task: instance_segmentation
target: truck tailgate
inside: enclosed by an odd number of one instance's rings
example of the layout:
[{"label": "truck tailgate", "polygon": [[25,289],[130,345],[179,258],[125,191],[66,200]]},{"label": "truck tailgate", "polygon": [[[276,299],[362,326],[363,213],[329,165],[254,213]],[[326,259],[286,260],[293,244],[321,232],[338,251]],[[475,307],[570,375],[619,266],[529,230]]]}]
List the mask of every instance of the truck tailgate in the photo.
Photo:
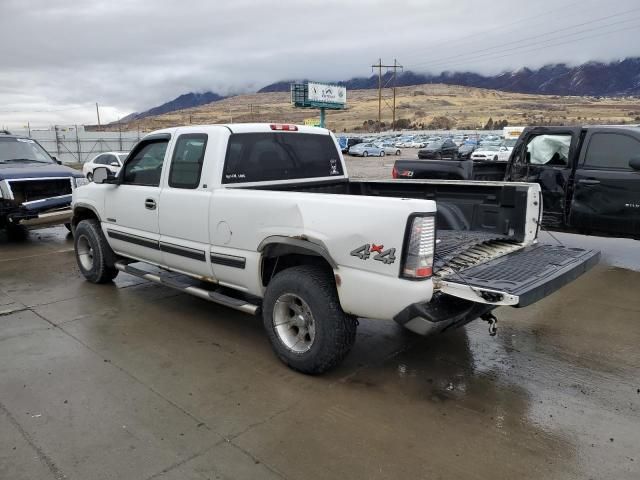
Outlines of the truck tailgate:
[{"label": "truck tailgate", "polygon": [[[599,251],[554,245],[545,245],[537,244],[516,251],[487,262],[461,270],[454,274],[447,275],[444,279],[447,287],[470,288],[477,292],[501,292],[519,298],[512,306],[525,307],[549,295],[575,279],[597,264],[600,256]],[[452,288],[442,288],[443,292],[447,293]]]}]

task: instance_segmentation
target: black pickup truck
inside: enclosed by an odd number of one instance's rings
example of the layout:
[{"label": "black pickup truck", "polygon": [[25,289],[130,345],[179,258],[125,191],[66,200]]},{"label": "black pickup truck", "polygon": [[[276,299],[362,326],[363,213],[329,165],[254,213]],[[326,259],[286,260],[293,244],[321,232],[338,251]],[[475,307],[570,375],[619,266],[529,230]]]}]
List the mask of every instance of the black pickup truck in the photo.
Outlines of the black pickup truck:
[{"label": "black pickup truck", "polygon": [[69,225],[71,215],[70,203],[73,189],[88,182],[80,172],[59,164],[57,160],[49,155],[43,147],[34,140],[26,137],[11,134],[7,131],[0,131],[0,229],[5,229],[10,237],[22,237],[27,229],[39,228],[59,224]]},{"label": "black pickup truck", "polygon": [[640,238],[640,127],[586,126],[582,127],[529,127],[524,130],[513,150],[508,162],[437,160],[397,160],[393,168],[393,178],[420,179],[499,180],[540,183],[542,191],[544,204],[543,225],[553,229],[634,238]]}]

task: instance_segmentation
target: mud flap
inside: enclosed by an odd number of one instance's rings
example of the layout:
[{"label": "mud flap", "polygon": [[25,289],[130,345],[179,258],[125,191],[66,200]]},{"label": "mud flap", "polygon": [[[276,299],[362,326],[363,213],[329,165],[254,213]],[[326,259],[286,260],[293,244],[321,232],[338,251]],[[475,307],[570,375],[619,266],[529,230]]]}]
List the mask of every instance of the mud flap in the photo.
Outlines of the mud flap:
[{"label": "mud flap", "polygon": [[475,302],[497,305],[510,305],[516,307],[525,307],[542,299],[574,280],[597,264],[600,256],[600,251],[553,245],[542,245],[538,244],[524,248],[491,261],[462,270],[455,274],[450,274],[446,278],[435,281],[436,289],[442,293]]}]

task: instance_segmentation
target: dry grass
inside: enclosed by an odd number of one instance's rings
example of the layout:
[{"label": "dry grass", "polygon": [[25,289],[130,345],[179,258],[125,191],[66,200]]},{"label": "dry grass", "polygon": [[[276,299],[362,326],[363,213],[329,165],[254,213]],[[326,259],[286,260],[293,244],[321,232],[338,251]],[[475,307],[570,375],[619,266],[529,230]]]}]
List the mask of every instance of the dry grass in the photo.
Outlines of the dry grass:
[{"label": "dry grass", "polygon": [[[615,98],[571,97],[521,94],[474,88],[436,84],[397,88],[396,106],[397,118],[409,119],[412,123],[428,125],[434,117],[445,116],[452,120],[455,128],[481,128],[491,118],[498,120],[506,119],[511,125],[544,124],[603,124],[640,123],[640,98],[619,97]],[[147,131],[176,125],[242,122],[267,122],[302,123],[304,119],[318,117],[317,110],[298,109],[291,106],[289,93],[263,93],[237,96],[219,102],[148,118],[128,124],[128,128],[140,128]],[[377,90],[354,90],[348,92],[348,108],[342,111],[332,111],[327,113],[327,126],[337,132],[352,131],[362,127],[364,121],[377,119],[378,105]],[[384,96],[382,121],[391,124],[390,91],[386,91]]]}]

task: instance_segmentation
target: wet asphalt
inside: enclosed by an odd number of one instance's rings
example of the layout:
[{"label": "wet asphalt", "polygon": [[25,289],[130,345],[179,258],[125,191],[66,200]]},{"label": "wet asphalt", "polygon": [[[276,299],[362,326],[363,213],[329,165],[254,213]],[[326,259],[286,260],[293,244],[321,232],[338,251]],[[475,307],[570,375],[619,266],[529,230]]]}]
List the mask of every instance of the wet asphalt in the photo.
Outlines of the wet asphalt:
[{"label": "wet asphalt", "polygon": [[498,335],[490,338],[486,324],[478,320],[459,330],[431,338],[418,337],[389,322],[361,320],[355,348],[339,368],[322,377],[307,377],[288,370],[273,356],[259,319],[120,273],[114,284],[97,286],[84,282],[75,265],[71,239],[63,227],[32,232],[26,241],[12,244],[0,236],[0,479],[203,479],[207,478],[366,479],[640,479],[640,266],[640,242],[554,234],[560,242],[603,249],[602,263],[567,287],[527,309],[499,308]]}]

